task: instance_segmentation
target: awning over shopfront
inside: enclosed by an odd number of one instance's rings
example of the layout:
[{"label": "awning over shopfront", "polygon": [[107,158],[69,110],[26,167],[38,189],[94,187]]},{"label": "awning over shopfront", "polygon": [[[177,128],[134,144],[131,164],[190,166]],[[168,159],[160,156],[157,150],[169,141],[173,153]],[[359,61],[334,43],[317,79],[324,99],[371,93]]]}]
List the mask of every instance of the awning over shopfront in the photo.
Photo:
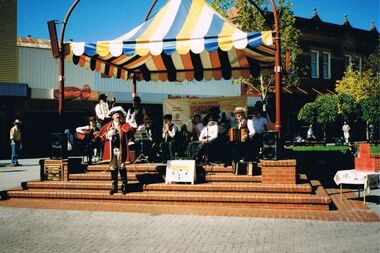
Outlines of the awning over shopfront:
[{"label": "awning over shopfront", "polygon": [[25,83],[8,83],[0,82],[0,96],[4,96],[21,97],[27,97],[28,95],[28,85]]},{"label": "awning over shopfront", "polygon": [[271,31],[265,32],[245,32],[241,31],[219,14],[205,0],[169,0],[154,17],[114,40],[108,41],[70,43],[70,54],[65,57],[76,64],[115,78],[130,79],[134,74],[139,80],[154,81],[171,81],[225,79],[247,77],[251,74],[257,75],[261,68],[269,68],[273,66],[275,53]]}]

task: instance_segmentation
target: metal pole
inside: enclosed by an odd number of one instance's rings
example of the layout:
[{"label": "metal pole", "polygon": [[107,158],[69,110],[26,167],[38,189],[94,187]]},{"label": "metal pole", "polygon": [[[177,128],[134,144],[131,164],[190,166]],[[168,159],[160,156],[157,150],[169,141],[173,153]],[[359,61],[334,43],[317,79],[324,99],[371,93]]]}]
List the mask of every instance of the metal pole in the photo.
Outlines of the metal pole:
[{"label": "metal pole", "polygon": [[[137,80],[136,73],[134,73],[132,77],[132,98],[136,97],[137,95]],[[151,13],[153,9],[158,1],[159,0],[154,0],[154,1],[151,6],[144,20],[145,23],[148,20]]]},{"label": "metal pole", "polygon": [[59,110],[58,108],[60,118],[62,119],[64,112],[64,62],[65,54],[64,37],[66,26],[69,18],[72,12],[80,0],[76,0],[70,8],[65,17],[61,31],[60,40],[60,51],[58,76],[58,80],[59,106]]},{"label": "metal pole", "polygon": [[147,21],[148,20],[151,13],[153,9],[158,1],[159,0],[154,0],[154,1],[149,10],[148,13],[147,13],[144,21]]},{"label": "metal pole", "polygon": [[276,114],[275,129],[278,133],[279,138],[281,139],[281,113],[280,109],[281,105],[280,103],[281,99],[282,84],[281,75],[281,52],[280,41],[281,43],[279,28],[279,21],[277,12],[274,0],[270,0],[274,18],[274,22],[275,44],[275,64],[274,68],[275,76],[275,92],[276,110]]}]

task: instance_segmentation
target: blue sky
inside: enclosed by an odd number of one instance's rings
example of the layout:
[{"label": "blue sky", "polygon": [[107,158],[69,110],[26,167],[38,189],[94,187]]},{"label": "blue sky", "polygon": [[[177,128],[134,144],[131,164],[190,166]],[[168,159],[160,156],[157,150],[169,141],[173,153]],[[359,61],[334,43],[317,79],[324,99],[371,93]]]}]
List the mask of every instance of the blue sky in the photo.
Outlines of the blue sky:
[{"label": "blue sky", "polygon": [[[72,39],[75,41],[89,41],[108,40],[113,39],[127,32],[144,21],[145,16],[153,1],[154,0],[81,0],[71,16],[66,29],[65,40]],[[296,15],[302,17],[311,17],[314,7],[317,8],[318,14],[323,21],[339,24],[343,24],[344,16],[347,13],[351,25],[357,28],[368,30],[371,25],[371,20],[375,21],[376,28],[380,31],[379,18],[380,7],[378,0],[289,0],[293,4],[292,8]],[[48,39],[47,20],[56,20],[63,21],[64,17],[74,0],[18,0],[18,36],[23,37],[29,35],[35,38],[39,38]],[[153,12],[154,14],[167,0],[159,0],[157,5]],[[60,26],[58,26],[58,34],[60,31]]]}]

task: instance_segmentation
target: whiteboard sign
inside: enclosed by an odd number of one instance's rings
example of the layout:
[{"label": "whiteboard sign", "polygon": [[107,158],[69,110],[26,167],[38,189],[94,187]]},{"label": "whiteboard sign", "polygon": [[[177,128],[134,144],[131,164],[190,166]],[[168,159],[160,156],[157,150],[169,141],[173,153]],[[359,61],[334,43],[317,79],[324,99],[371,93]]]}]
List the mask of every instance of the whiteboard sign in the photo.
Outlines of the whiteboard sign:
[{"label": "whiteboard sign", "polygon": [[193,185],[195,180],[196,175],[195,170],[195,160],[168,160],[167,162],[166,173],[166,177],[165,181],[167,185],[167,183],[176,182],[189,182]]}]

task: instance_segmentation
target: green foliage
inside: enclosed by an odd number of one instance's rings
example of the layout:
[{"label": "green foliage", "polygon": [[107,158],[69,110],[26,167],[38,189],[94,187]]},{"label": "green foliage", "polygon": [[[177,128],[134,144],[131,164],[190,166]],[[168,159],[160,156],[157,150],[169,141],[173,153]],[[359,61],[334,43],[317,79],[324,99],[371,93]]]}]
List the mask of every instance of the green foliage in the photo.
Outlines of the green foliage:
[{"label": "green foliage", "polygon": [[314,103],[316,108],[317,114],[317,122],[321,124],[330,124],[336,122],[338,118],[338,101],[339,103],[337,96],[329,95],[331,94],[327,94],[317,98]]},{"label": "green foliage", "polygon": [[348,146],[293,146],[295,147],[290,147],[287,149],[292,149],[293,151],[304,152],[328,152],[328,151],[332,152],[336,152],[338,151],[343,153],[344,155],[348,150]]},{"label": "green foliage", "polygon": [[359,102],[361,110],[361,118],[365,121],[369,123],[379,122],[380,112],[380,105],[379,98],[373,97],[369,97],[371,98],[365,98],[363,99]]},{"label": "green foliage", "polygon": [[352,95],[357,101],[367,98],[372,97],[379,97],[380,84],[380,80],[379,76],[371,69],[365,70],[364,72],[354,71],[350,66],[345,73],[342,79],[337,81],[336,88],[335,87],[336,92],[341,93],[348,93]]},{"label": "green foliage", "polygon": [[359,107],[355,99],[351,94],[347,93],[340,93],[337,95],[338,101],[338,113],[342,120],[345,121],[351,122],[355,121],[359,118],[360,112]]},{"label": "green foliage", "polygon": [[300,120],[303,121],[309,124],[312,124],[316,122],[317,115],[317,111],[315,105],[315,103],[308,103],[304,105],[299,112],[297,117],[299,121]]},{"label": "green foliage", "polygon": [[[291,86],[295,86],[299,84],[299,76],[301,71],[298,66],[297,62],[302,51],[299,46],[300,35],[300,31],[294,27],[295,19],[296,19],[294,14],[291,10],[291,3],[287,0],[278,0],[277,9],[279,16],[279,25],[281,37],[282,66],[285,66],[285,56],[287,47],[291,50],[290,69],[289,74],[283,78],[285,78],[285,84]],[[234,3],[239,12],[239,16],[237,18],[237,26],[244,31],[250,31],[248,32],[258,31],[273,30],[272,26],[273,24],[273,19],[271,15],[267,15],[270,22],[270,27],[265,21],[265,19],[260,13],[256,7],[250,4],[248,0],[238,0],[234,1],[230,0],[212,0],[212,6],[223,15],[226,15],[228,9],[234,6]],[[262,9],[269,6],[268,0],[253,0]]]}]

